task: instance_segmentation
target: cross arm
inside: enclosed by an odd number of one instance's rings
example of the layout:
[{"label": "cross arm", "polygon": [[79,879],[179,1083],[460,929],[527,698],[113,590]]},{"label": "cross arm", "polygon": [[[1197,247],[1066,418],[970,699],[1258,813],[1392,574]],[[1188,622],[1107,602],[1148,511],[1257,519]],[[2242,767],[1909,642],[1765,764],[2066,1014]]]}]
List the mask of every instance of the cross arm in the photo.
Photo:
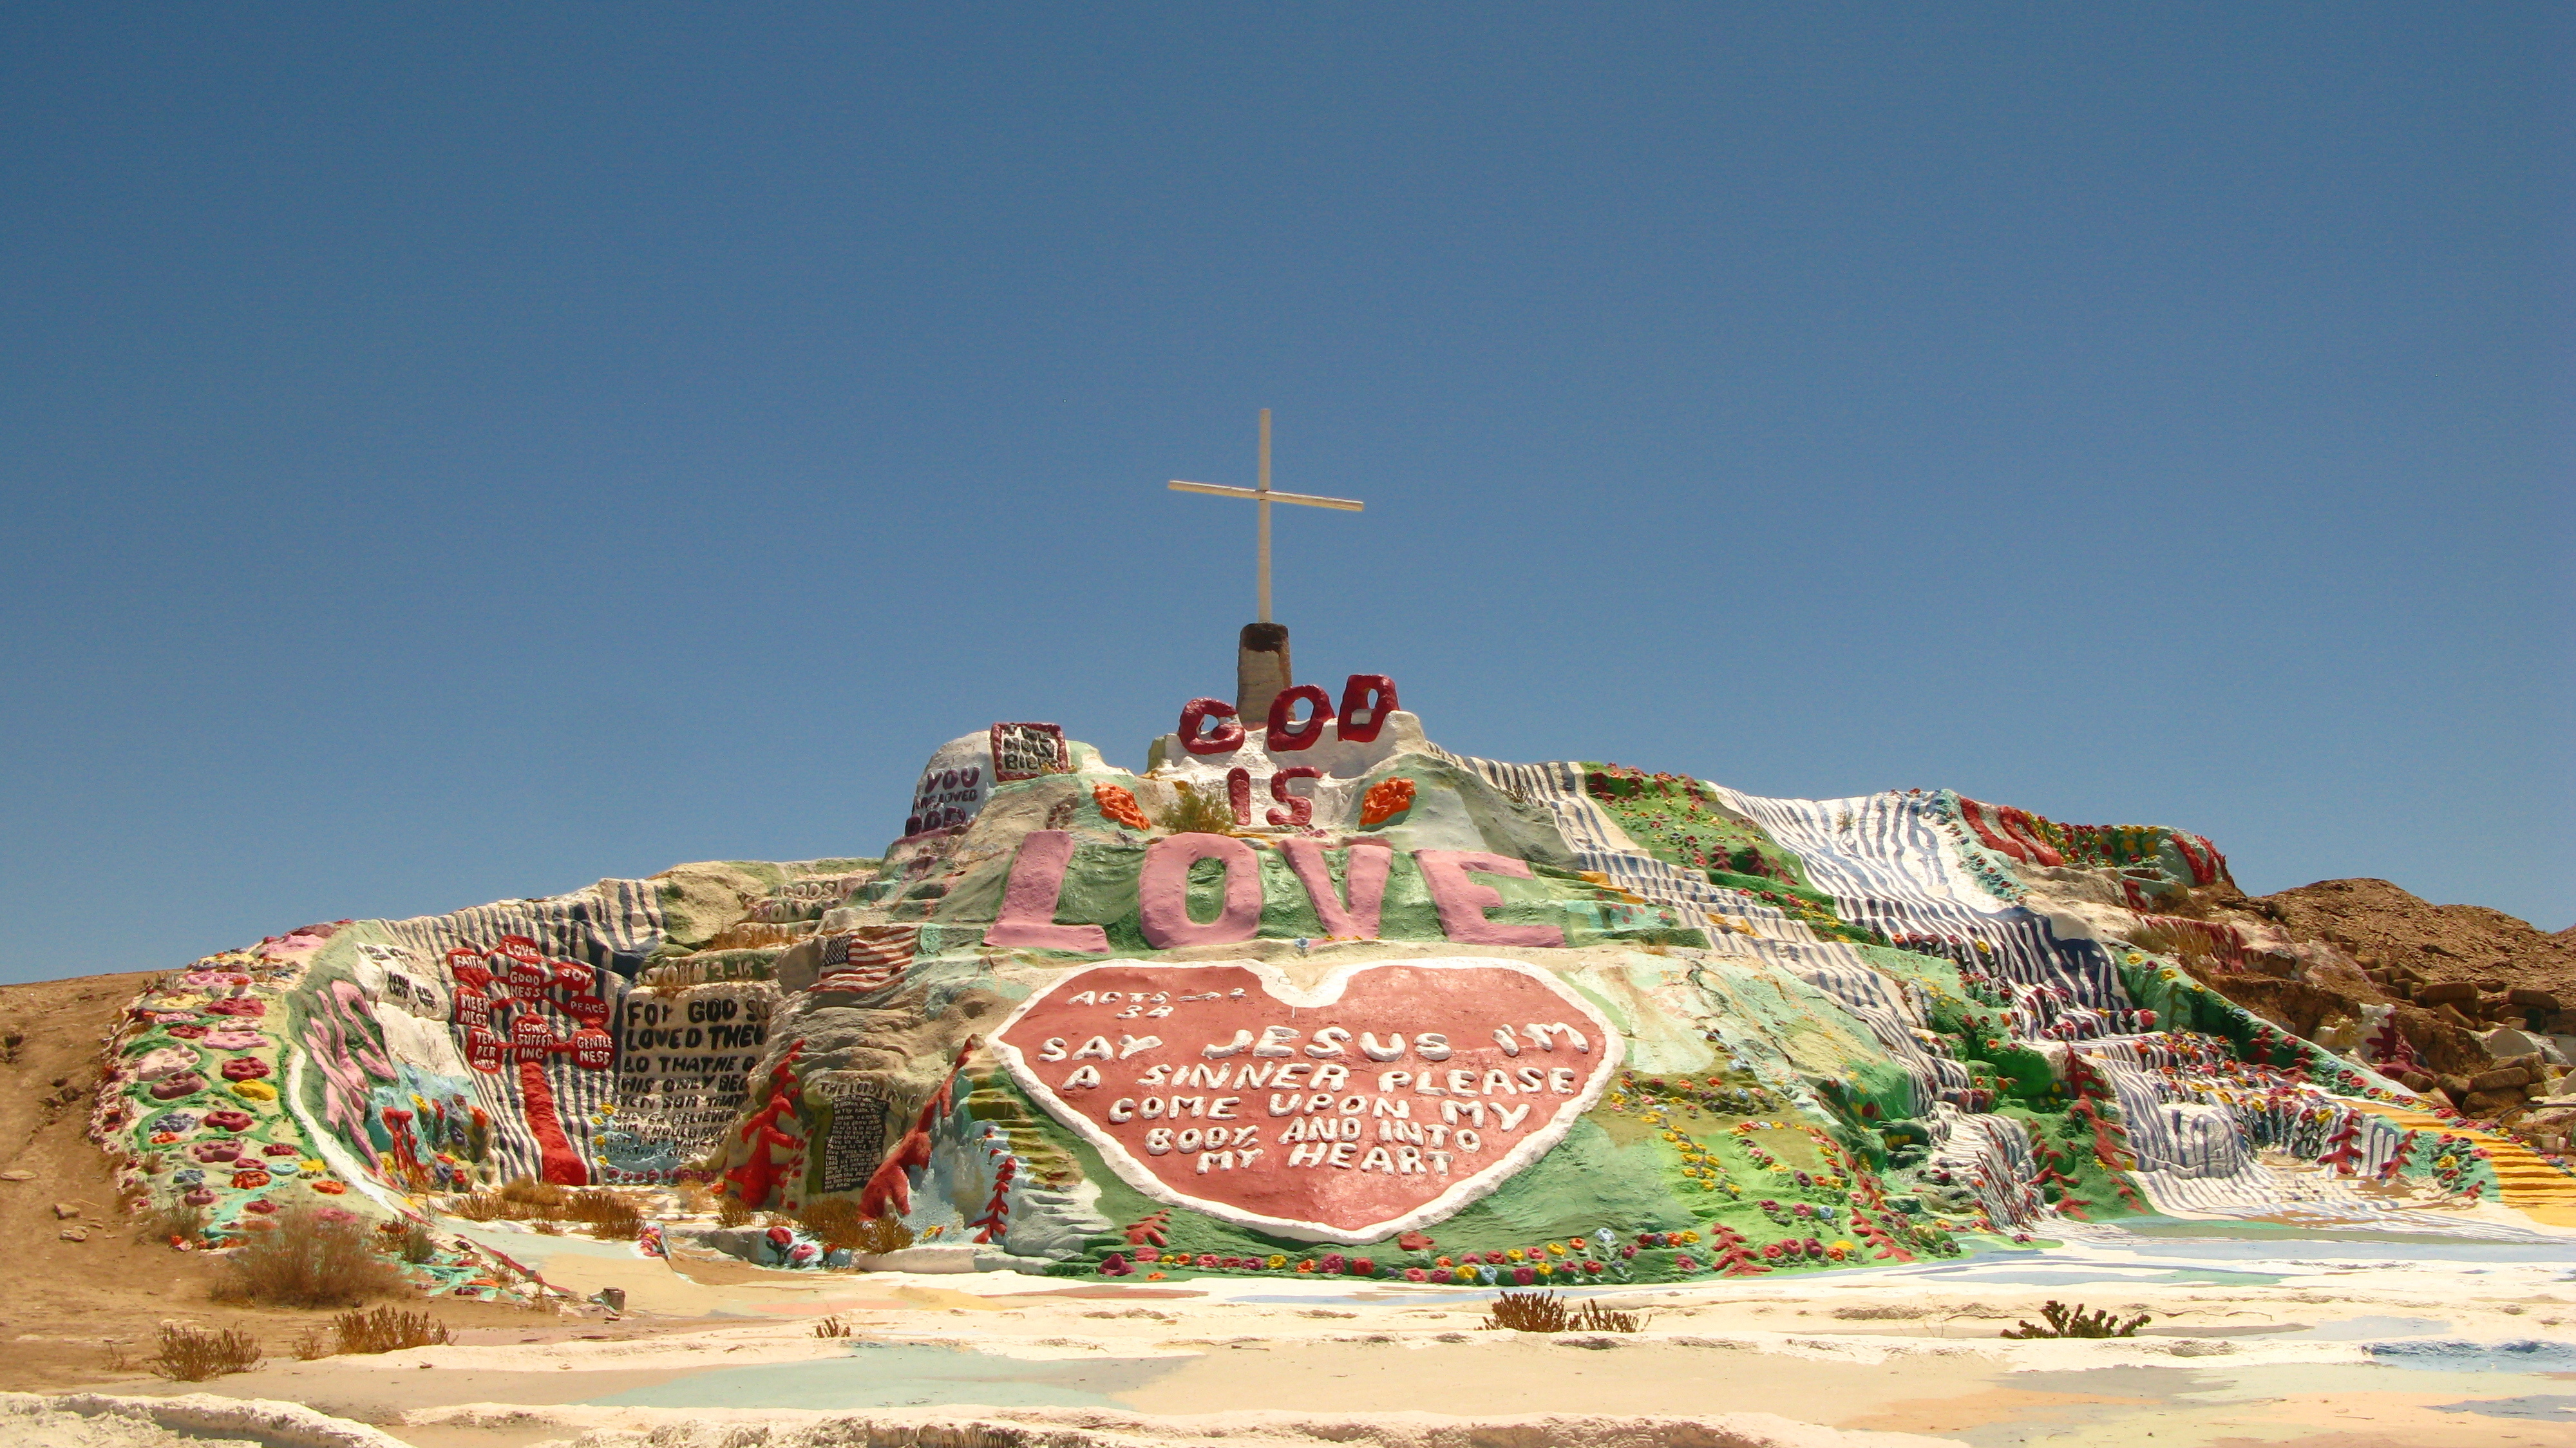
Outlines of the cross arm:
[{"label": "cross arm", "polygon": [[1365,509],[1362,501],[1284,492],[1171,480],[1167,486],[1172,490],[1289,504],[1309,505],[1342,510],[1359,511]]}]

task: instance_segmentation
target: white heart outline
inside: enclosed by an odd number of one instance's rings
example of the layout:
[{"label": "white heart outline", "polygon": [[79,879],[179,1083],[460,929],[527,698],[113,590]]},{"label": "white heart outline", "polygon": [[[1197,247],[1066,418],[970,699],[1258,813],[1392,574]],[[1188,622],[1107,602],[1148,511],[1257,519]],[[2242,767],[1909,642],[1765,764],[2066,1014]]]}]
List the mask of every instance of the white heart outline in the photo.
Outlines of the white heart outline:
[{"label": "white heart outline", "polygon": [[[1557,1145],[1606,1091],[1623,1057],[1623,1036],[1601,1011],[1552,973],[1521,961],[1489,957],[1431,957],[1370,960],[1334,966],[1312,989],[1297,989],[1274,964],[1254,960],[1185,962],[1124,959],[1087,964],[1065,973],[1025,998],[986,1038],[1015,1081],[1058,1122],[1090,1143],[1121,1181],[1152,1199],[1251,1230],[1296,1240],[1352,1245],[1372,1243],[1442,1221],[1494,1192]],[[1592,1075],[1543,1127],[1526,1135],[1499,1159],[1402,1216],[1351,1230],[1253,1212],[1230,1204],[1198,1198],[1172,1187],[1128,1152],[1124,1144],[1084,1113],[1071,1107],[1028,1063],[1019,1048],[1002,1039],[1038,1004],[1063,992],[1084,974],[1115,967],[1141,967],[1157,971],[1220,969],[1250,970],[1272,998],[1298,1010],[1327,1006],[1340,999],[1349,980],[1368,970],[1393,967],[1500,968],[1537,981],[1592,1023],[1602,1048]]]}]

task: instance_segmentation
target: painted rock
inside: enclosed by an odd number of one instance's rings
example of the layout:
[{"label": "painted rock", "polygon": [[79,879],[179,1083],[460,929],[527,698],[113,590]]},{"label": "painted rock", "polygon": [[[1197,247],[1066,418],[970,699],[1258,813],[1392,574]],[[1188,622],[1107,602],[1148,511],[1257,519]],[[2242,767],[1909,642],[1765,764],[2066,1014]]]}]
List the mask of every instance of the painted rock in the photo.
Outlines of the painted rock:
[{"label": "painted rock", "polygon": [[205,1009],[211,1013],[246,1018],[256,1018],[264,1016],[266,1012],[265,1001],[252,997],[232,997],[209,1003]]},{"label": "painted rock", "polygon": [[159,1048],[146,1053],[135,1064],[136,1074],[145,1081],[159,1081],[190,1070],[197,1063],[197,1054],[192,1048],[179,1046]]},{"label": "painted rock", "polygon": [[167,1077],[154,1083],[148,1090],[155,1099],[170,1100],[193,1094],[203,1089],[205,1080],[191,1071]]},{"label": "painted rock", "polygon": [[253,1057],[244,1056],[227,1060],[220,1066],[220,1074],[228,1081],[245,1081],[264,1077],[270,1074],[271,1069],[266,1061]]},{"label": "painted rock", "polygon": [[202,1043],[209,1048],[230,1051],[236,1051],[254,1048],[262,1044],[265,1038],[257,1030],[238,1027],[227,1027],[204,1034]]},{"label": "painted rock", "polygon": [[1485,1195],[1554,1146],[1609,1085],[1619,1059],[1620,1037],[1595,1010],[1549,973],[1515,961],[1492,958],[1439,958],[1343,966],[1303,991],[1269,965],[1112,962],[1070,971],[1020,1005],[992,1038],[1015,1080],[1056,1117],[1093,1144],[1119,1176],[1147,1195],[1251,1228],[1307,1240],[1362,1244],[1439,1221]]},{"label": "painted rock", "polygon": [[233,1132],[245,1130],[253,1124],[254,1118],[248,1113],[228,1108],[207,1112],[205,1119],[205,1124],[216,1129]]}]

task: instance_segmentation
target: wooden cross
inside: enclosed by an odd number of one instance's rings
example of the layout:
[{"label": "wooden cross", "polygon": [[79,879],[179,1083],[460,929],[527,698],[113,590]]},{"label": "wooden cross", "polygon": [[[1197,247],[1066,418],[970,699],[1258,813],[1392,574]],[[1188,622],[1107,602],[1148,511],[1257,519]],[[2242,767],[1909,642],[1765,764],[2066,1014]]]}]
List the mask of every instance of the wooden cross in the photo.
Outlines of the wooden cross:
[{"label": "wooden cross", "polygon": [[1271,413],[1267,408],[1260,410],[1257,486],[1251,489],[1174,480],[1167,485],[1173,490],[1255,500],[1258,514],[1258,623],[1271,623],[1271,528],[1270,507],[1273,502],[1358,511],[1364,508],[1362,501],[1273,491],[1271,487]]}]

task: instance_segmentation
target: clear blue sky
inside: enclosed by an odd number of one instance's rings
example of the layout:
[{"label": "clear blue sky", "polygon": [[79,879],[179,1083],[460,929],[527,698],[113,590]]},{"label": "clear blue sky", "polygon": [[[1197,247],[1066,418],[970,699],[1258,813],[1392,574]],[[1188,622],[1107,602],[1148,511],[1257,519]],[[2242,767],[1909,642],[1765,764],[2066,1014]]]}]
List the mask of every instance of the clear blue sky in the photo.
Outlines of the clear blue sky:
[{"label": "clear blue sky", "polygon": [[1057,720],[1132,768],[1190,695],[1230,691],[1234,631],[1251,617],[1249,510],[1163,490],[1167,477],[1249,482],[1254,410],[1276,408],[1278,486],[1367,498],[1365,514],[1283,513],[1278,604],[1306,677],[1386,671],[1442,744],[1507,759],[1608,758],[1784,795],[1945,786],[2078,822],[2163,822],[2212,835],[2251,890],[2361,874],[2561,927],[2576,919],[2576,607],[2568,498],[2572,12],[2562,5],[1236,7],[18,6],[0,12],[0,979],[162,967],[315,919],[433,912],[706,858],[876,853],[899,828],[917,765],[937,743],[998,718]]}]

